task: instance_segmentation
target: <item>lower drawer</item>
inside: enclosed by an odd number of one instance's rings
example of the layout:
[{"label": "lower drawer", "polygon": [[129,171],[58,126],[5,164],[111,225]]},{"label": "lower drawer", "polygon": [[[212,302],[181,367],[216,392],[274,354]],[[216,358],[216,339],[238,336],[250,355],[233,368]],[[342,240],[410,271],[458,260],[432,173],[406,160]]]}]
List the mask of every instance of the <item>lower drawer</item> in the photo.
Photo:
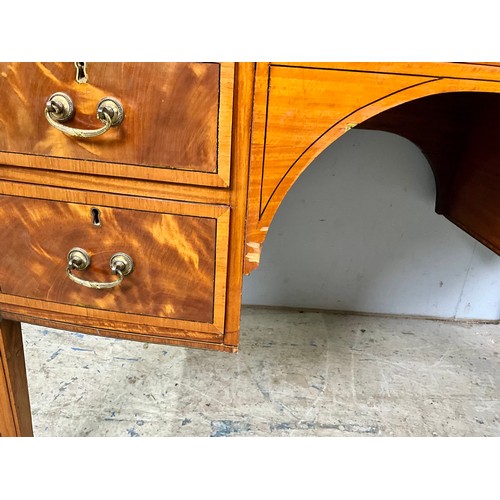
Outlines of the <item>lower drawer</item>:
[{"label": "lower drawer", "polygon": [[[0,195],[0,218],[5,221],[0,242],[0,303],[23,312],[24,306],[52,312],[50,318],[64,322],[67,315],[80,317],[80,325],[94,325],[101,323],[112,329],[125,322],[129,331],[171,336],[176,329],[181,337],[189,337],[189,330],[204,333],[207,341],[222,334],[224,323],[229,211],[228,207],[138,199],[134,200],[108,195],[93,195],[92,203],[82,203],[78,198],[85,199],[84,193],[74,192],[72,201],[36,198],[29,196]],[[111,268],[111,260],[116,253],[128,255],[133,263],[133,269],[127,276]],[[85,269],[80,269],[82,254],[90,259]],[[69,256],[77,257],[70,264],[68,254],[75,247],[77,251]]]}]

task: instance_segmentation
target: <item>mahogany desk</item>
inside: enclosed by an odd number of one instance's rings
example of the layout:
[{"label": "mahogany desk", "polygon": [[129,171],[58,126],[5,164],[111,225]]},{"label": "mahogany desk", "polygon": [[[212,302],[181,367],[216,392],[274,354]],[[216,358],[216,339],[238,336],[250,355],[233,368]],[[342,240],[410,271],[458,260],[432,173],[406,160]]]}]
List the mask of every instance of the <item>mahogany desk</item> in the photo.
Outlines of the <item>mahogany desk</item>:
[{"label": "mahogany desk", "polygon": [[8,436],[32,435],[32,428],[20,325],[20,321],[97,335],[235,352],[238,346],[242,276],[258,267],[261,249],[275,212],[291,186],[317,155],[352,127],[389,131],[406,137],[422,149],[432,166],[437,186],[436,211],[500,255],[500,63],[0,63],[0,215],[3,221],[0,252],[0,435]]}]

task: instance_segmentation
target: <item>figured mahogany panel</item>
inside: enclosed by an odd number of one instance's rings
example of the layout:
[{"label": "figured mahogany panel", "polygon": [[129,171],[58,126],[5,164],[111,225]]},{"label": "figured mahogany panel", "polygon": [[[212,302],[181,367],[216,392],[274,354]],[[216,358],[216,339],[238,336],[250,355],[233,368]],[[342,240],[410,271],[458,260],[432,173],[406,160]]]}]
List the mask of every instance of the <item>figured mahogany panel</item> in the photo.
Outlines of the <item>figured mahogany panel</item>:
[{"label": "figured mahogany panel", "polygon": [[[229,181],[232,101],[232,79],[233,65],[212,63],[87,63],[87,83],[77,83],[75,63],[0,63],[0,147],[1,161],[13,164],[101,174],[213,185],[227,185]],[[54,92],[65,92],[73,101],[76,112],[75,117],[64,125],[84,129],[97,129],[103,125],[96,117],[97,104],[102,98],[110,96],[120,100],[125,112],[124,122],[100,136],[89,139],[69,137],[49,124],[44,115],[45,102]],[[68,163],[68,160],[87,160],[82,163]],[[22,155],[38,157],[31,161]],[[153,171],[138,167],[154,167]],[[196,173],[211,174],[196,177]],[[17,153],[9,157],[4,153]]]},{"label": "figured mahogany panel", "polygon": [[[217,219],[124,209],[100,205],[90,205],[2,195],[0,199],[0,218],[5,221],[0,242],[0,287],[2,294],[94,309],[212,324],[214,314]],[[66,275],[67,252],[74,247],[81,247],[91,255],[91,266],[85,270],[72,272],[84,280],[103,282],[117,280],[110,270],[109,260],[115,252],[124,252],[131,256],[136,268],[120,285],[108,290],[89,289],[72,282]],[[98,226],[91,209],[98,210]]]}]

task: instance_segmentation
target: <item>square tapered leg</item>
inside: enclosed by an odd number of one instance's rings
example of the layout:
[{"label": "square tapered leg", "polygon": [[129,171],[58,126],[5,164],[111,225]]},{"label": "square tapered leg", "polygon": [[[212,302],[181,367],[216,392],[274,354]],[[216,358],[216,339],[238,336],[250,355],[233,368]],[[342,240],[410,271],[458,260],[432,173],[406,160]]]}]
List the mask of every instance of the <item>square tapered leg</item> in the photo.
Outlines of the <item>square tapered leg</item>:
[{"label": "square tapered leg", "polygon": [[0,436],[18,437],[23,436],[33,436],[31,413],[26,372],[21,327],[20,323],[0,318]]}]

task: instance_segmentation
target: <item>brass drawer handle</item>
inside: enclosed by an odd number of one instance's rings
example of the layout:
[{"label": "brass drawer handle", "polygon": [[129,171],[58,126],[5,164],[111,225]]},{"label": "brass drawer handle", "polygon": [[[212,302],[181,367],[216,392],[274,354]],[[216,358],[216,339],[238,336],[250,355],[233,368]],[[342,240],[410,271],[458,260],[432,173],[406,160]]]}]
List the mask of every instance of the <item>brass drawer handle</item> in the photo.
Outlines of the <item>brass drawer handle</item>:
[{"label": "brass drawer handle", "polygon": [[110,262],[111,272],[119,277],[117,280],[109,282],[96,282],[84,280],[76,276],[71,272],[74,270],[82,270],[87,269],[90,265],[91,259],[88,253],[83,249],[75,247],[68,252],[66,273],[71,280],[78,284],[89,288],[98,289],[109,289],[117,286],[123,281],[124,277],[128,275],[133,271],[134,265],[132,258],[126,254],[121,252],[115,254],[111,257]]},{"label": "brass drawer handle", "polygon": [[124,111],[122,106],[119,101],[111,97],[106,97],[100,100],[97,107],[97,118],[104,123],[103,127],[93,130],[89,130],[74,128],[62,124],[72,119],[75,113],[73,102],[69,96],[62,92],[57,92],[50,96],[46,104],[45,111],[45,116],[47,120],[53,127],[69,136],[81,138],[92,138],[103,134],[111,128],[120,124],[124,118]]}]

